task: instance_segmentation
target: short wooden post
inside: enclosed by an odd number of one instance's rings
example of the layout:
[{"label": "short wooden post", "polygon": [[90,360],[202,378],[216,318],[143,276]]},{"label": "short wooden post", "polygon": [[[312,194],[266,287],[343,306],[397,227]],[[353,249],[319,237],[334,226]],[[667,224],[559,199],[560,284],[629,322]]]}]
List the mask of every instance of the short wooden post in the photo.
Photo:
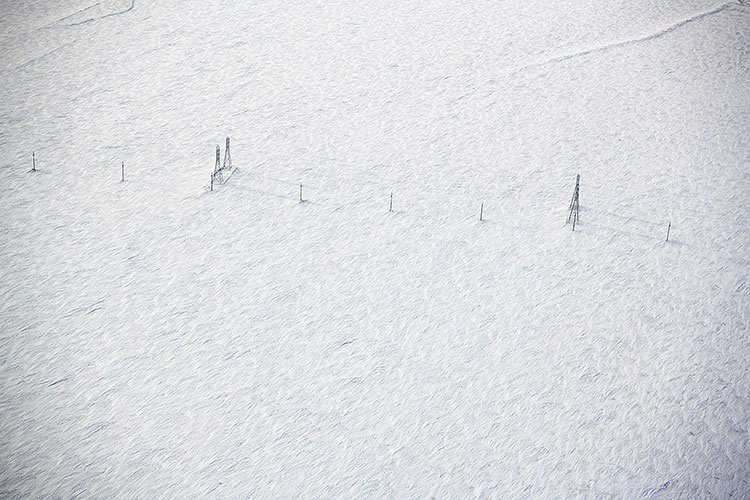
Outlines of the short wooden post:
[{"label": "short wooden post", "polygon": [[480,219],[478,220],[483,221],[483,202],[480,207]]},{"label": "short wooden post", "polygon": [[668,225],[668,229],[666,238],[666,242],[670,241],[669,240],[669,238],[671,227],[671,221],[669,221]]},{"label": "short wooden post", "polygon": [[392,194],[391,192],[390,197],[389,212],[392,212],[392,206],[393,196],[393,192]]},{"label": "short wooden post", "polygon": [[124,177],[124,162],[122,162],[121,171],[121,182],[124,182],[125,178]]},{"label": "short wooden post", "polygon": [[32,152],[32,171],[36,171],[35,164],[35,152]]}]

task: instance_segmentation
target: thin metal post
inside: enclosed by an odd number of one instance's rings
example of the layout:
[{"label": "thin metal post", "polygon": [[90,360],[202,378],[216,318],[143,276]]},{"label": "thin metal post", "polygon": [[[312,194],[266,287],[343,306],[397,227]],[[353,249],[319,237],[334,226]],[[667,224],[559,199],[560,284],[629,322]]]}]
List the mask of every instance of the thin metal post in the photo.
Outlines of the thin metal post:
[{"label": "thin metal post", "polygon": [[480,219],[478,220],[483,221],[483,202],[480,207]]},{"label": "thin metal post", "polygon": [[121,176],[121,182],[124,182],[125,179],[124,174],[124,162],[122,162],[121,171],[122,175]]},{"label": "thin metal post", "polygon": [[36,171],[35,164],[35,152],[32,152],[32,171]]},{"label": "thin metal post", "polygon": [[392,206],[393,196],[393,192],[392,194],[391,192],[390,197],[389,212],[392,212]]},{"label": "thin metal post", "polygon": [[301,204],[303,200],[302,195],[302,183],[300,183],[299,197],[299,201]]}]

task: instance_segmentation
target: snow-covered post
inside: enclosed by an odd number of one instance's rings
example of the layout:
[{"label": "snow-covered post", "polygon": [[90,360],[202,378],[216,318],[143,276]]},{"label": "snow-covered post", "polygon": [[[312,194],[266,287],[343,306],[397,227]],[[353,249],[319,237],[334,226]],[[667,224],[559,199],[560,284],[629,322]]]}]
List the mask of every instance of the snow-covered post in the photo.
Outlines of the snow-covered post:
[{"label": "snow-covered post", "polygon": [[390,212],[392,212],[392,205],[393,197],[393,193],[390,194],[389,213]]},{"label": "snow-covered post", "polygon": [[220,157],[221,155],[220,150],[220,146],[216,144],[216,150],[215,167],[214,172],[218,171],[220,168],[221,164]]},{"label": "snow-covered post", "polygon": [[480,207],[480,219],[479,217],[480,222],[483,221],[483,202]]},{"label": "snow-covered post", "polygon": [[36,171],[35,164],[35,152],[32,152],[32,171]]},{"label": "snow-covered post", "polygon": [[302,183],[300,183],[299,188],[299,203],[302,203],[303,200],[302,195]]},{"label": "snow-covered post", "polygon": [[124,177],[124,161],[122,162],[121,171],[121,182],[124,182],[125,178]]},{"label": "snow-covered post", "polygon": [[669,240],[669,236],[671,228],[671,221],[669,221],[668,226],[667,234],[666,238],[666,242],[670,241]]}]

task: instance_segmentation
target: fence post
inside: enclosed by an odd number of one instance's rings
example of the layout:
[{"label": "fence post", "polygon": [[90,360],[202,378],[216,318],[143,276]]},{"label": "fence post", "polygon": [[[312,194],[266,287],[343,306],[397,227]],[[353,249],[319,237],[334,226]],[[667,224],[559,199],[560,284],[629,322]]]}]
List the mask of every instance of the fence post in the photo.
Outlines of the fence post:
[{"label": "fence post", "polygon": [[32,152],[32,171],[36,171],[35,164],[35,152]]},{"label": "fence post", "polygon": [[212,172],[210,183],[210,191],[213,191],[214,178],[214,174]]},{"label": "fence post", "polygon": [[392,212],[392,206],[393,196],[393,192],[392,194],[391,192],[390,197],[389,212]]},{"label": "fence post", "polygon": [[303,200],[302,195],[302,183],[300,183],[299,188],[299,201],[301,204]]},{"label": "fence post", "polygon": [[480,222],[483,221],[483,202],[480,207]]},{"label": "fence post", "polygon": [[671,221],[669,221],[667,234],[666,238],[666,242],[670,241],[669,240],[669,238],[671,227]]},{"label": "fence post", "polygon": [[121,171],[121,182],[124,182],[125,179],[124,174],[124,161],[122,162]]}]

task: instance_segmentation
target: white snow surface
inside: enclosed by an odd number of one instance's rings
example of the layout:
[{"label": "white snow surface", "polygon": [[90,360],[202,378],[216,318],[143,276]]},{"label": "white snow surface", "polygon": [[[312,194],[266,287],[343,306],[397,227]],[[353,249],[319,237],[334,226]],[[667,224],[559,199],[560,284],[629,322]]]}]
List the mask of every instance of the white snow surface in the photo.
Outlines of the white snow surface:
[{"label": "white snow surface", "polygon": [[[232,2],[213,0],[4,0],[0,10],[0,498],[750,498],[750,6],[742,1],[467,0],[308,0]],[[230,135],[236,174],[212,192],[204,191],[214,164],[214,149]],[[581,220],[574,232],[564,224],[577,173],[581,174]]]}]

